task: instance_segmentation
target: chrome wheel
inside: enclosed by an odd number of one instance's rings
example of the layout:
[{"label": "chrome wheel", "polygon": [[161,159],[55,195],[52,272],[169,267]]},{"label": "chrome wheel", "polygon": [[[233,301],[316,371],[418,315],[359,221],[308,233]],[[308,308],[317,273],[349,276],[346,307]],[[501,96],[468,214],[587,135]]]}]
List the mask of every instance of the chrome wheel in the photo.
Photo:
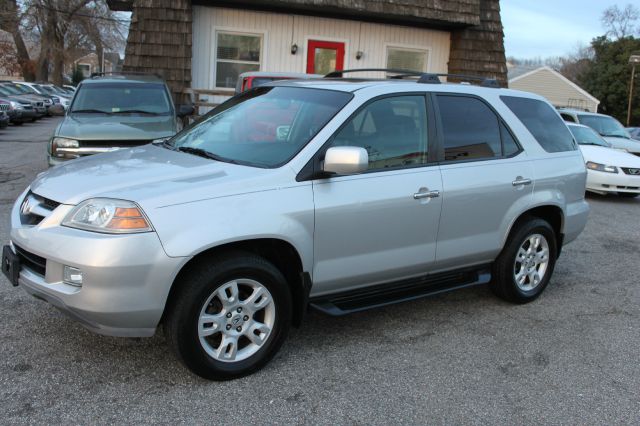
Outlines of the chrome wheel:
[{"label": "chrome wheel", "polygon": [[200,343],[209,356],[218,361],[229,362],[237,362],[248,358],[255,354],[265,343],[268,339],[274,326],[276,313],[273,297],[267,288],[260,283],[250,279],[239,279],[222,284],[215,292],[208,297],[201,310],[198,322],[198,334]]},{"label": "chrome wheel", "polygon": [[548,269],[549,263],[549,245],[547,240],[542,234],[531,234],[523,243],[517,252],[514,264],[513,272],[515,282],[519,289],[523,291],[530,291],[536,288],[543,280]]}]

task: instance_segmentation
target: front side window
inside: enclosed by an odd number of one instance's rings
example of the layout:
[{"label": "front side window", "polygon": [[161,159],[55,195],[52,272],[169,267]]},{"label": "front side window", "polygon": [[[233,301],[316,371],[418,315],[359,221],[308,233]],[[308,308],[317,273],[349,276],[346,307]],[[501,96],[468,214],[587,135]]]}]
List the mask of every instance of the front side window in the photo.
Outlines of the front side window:
[{"label": "front side window", "polygon": [[223,88],[235,88],[239,75],[244,72],[259,71],[261,62],[262,52],[262,35],[252,35],[222,32],[218,32],[216,36],[217,38],[216,61],[216,87]]},{"label": "front side window", "polygon": [[395,47],[387,47],[387,68],[392,69],[401,69],[422,72],[426,72],[427,68],[428,55],[428,51],[424,50]]},{"label": "front side window", "polygon": [[428,153],[425,98],[421,96],[398,96],[374,101],[366,106],[346,123],[344,127],[334,136],[331,146],[353,146],[366,148],[369,156],[369,170],[379,170],[425,164],[428,158]]},{"label": "front side window", "polygon": [[610,137],[617,137],[630,138],[630,136],[626,129],[615,119],[613,117],[596,115],[579,114],[578,116],[580,124],[586,125],[597,131],[600,135]]},{"label": "front side window", "polygon": [[452,161],[490,159],[513,155],[518,152],[519,148],[512,135],[500,121],[495,113],[482,101],[476,98],[461,96],[437,95],[442,125],[445,161]]},{"label": "front side window", "polygon": [[71,113],[88,113],[121,114],[131,113],[157,115],[168,115],[172,113],[171,101],[164,85],[160,83],[93,83],[80,86],[71,108]]},{"label": "front side window", "polygon": [[544,150],[551,153],[558,152],[571,151],[577,149],[574,143],[572,135],[564,122],[559,116],[557,112],[547,103],[536,99],[525,98],[512,96],[501,96],[501,99],[507,106],[518,118],[530,132]]},{"label": "front side window", "polygon": [[234,97],[219,106],[206,115],[195,125],[178,134],[166,145],[170,148],[223,161],[264,168],[277,167],[289,161],[350,101],[353,95],[345,92],[305,88],[281,87],[267,87],[263,86]]}]

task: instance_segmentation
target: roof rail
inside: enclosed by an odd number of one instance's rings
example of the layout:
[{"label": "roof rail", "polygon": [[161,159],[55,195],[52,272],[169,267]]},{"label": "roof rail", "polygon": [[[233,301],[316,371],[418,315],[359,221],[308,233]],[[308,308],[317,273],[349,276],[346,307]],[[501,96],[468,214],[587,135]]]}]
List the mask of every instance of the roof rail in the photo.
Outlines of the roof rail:
[{"label": "roof rail", "polygon": [[432,80],[435,78],[439,80],[439,77],[443,77],[452,78],[459,80],[463,80],[462,83],[479,82],[480,86],[487,87],[496,88],[500,88],[499,82],[495,79],[483,77],[475,76],[471,76],[460,74],[436,73],[426,73],[417,81],[420,83],[432,83]]},{"label": "roof rail", "polygon": [[389,78],[395,78],[397,79],[405,77],[420,77],[425,73],[417,71],[401,69],[372,68],[361,68],[363,69],[358,69],[338,70],[331,72],[325,75],[324,78],[342,78],[344,74],[348,73],[361,72],[383,72],[397,74]]},{"label": "roof rail", "polygon": [[342,78],[343,74],[359,72],[382,72],[396,74],[388,77],[390,79],[400,79],[412,77],[418,77],[417,83],[430,84],[441,84],[440,77],[452,78],[458,80],[463,80],[462,83],[479,82],[482,87],[501,88],[496,79],[458,74],[436,73],[428,73],[410,70],[398,69],[374,68],[365,68],[361,69],[337,70],[325,75],[324,78]]},{"label": "roof rail", "polygon": [[162,78],[159,74],[153,73],[142,72],[128,71],[110,71],[108,72],[97,72],[91,73],[90,78],[99,77],[99,76],[116,75],[138,75],[153,76],[162,79]]}]

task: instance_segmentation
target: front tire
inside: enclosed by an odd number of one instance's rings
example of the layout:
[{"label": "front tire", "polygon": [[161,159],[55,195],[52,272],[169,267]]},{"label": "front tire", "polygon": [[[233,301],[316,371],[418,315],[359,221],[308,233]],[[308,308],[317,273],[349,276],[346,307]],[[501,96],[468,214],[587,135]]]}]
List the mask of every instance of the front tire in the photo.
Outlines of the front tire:
[{"label": "front tire", "polygon": [[278,269],[266,260],[250,253],[236,252],[201,263],[183,276],[174,284],[180,286],[175,300],[171,303],[164,325],[168,340],[174,351],[187,368],[203,378],[214,380],[228,380],[248,375],[262,368],[277,352],[286,338],[291,322],[291,294],[284,277]]},{"label": "front tire", "polygon": [[527,303],[536,299],[546,287],[550,279],[554,269],[557,256],[557,245],[555,232],[548,222],[538,218],[531,218],[517,225],[512,231],[506,244],[494,265],[494,279],[491,286],[495,294],[508,301],[515,303]]}]

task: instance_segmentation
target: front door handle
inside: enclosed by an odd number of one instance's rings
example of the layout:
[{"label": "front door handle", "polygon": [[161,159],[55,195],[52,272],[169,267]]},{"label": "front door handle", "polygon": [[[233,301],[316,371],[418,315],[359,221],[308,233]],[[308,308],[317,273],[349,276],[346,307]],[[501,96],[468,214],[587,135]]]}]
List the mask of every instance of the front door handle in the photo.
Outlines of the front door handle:
[{"label": "front door handle", "polygon": [[520,176],[518,176],[512,183],[513,186],[528,185],[532,184],[532,180],[528,178],[524,178]]},{"label": "front door handle", "polygon": [[427,190],[422,191],[421,189],[421,192],[414,193],[413,196],[414,199],[432,198],[436,198],[440,196],[440,191],[436,190],[429,191]]}]

